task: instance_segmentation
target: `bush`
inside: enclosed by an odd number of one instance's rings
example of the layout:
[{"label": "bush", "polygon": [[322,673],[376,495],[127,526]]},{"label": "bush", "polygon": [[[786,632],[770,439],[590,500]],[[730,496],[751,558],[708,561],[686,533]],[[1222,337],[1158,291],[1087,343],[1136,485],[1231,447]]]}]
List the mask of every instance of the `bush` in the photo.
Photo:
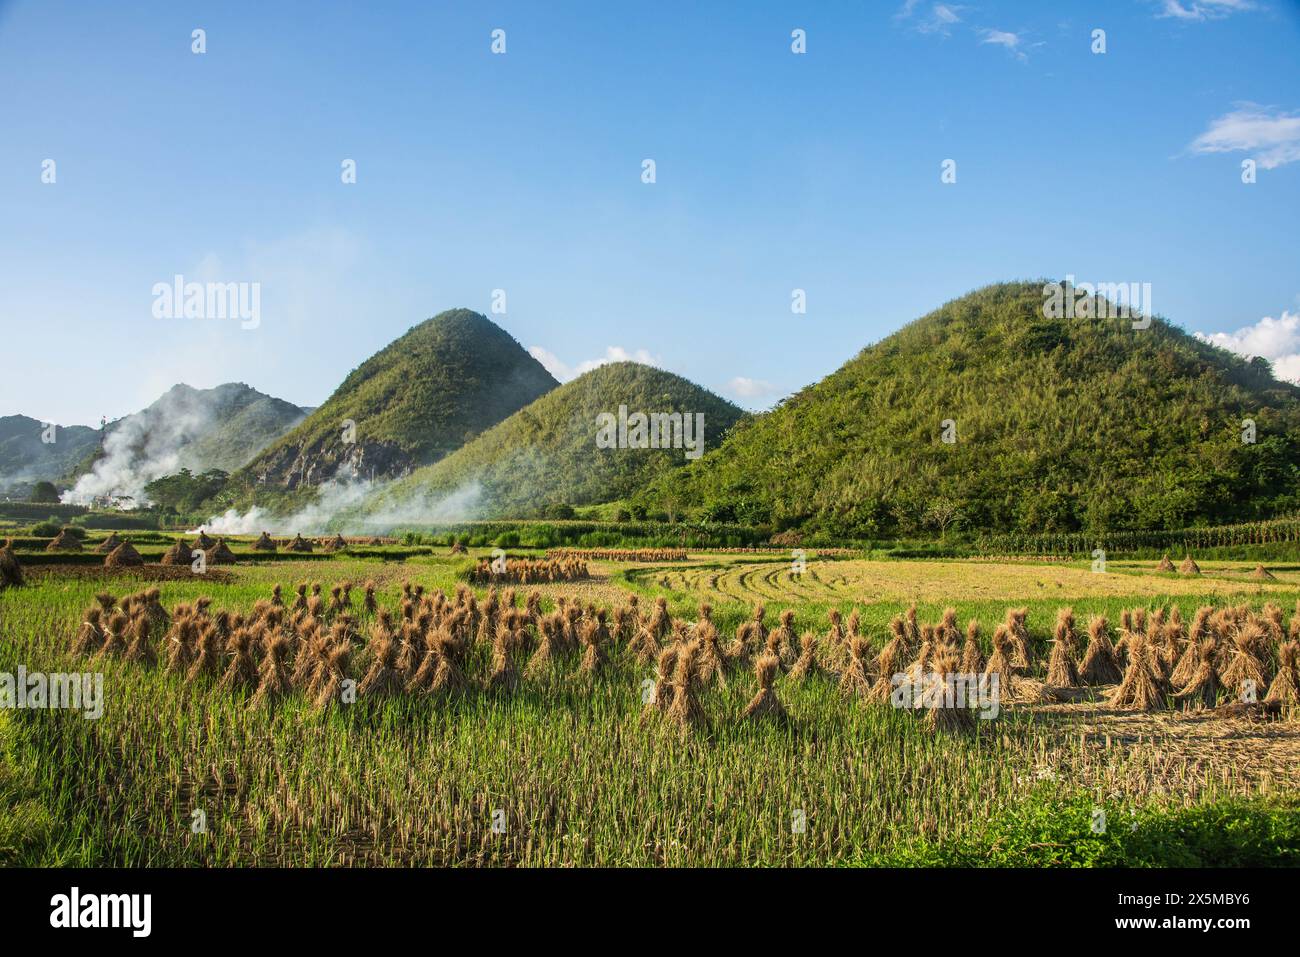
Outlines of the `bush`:
[{"label": "bush", "polygon": [[572,506],[564,503],[557,503],[547,507],[546,512],[546,517],[551,519],[562,520],[569,520],[574,518],[575,513]]},{"label": "bush", "polygon": [[58,534],[62,526],[56,519],[52,518],[32,526],[30,530],[30,536],[40,538],[52,538]]},{"label": "bush", "polygon": [[59,503],[59,494],[55,486],[50,481],[40,481],[35,484],[29,497],[29,501],[34,503],[49,504]]}]

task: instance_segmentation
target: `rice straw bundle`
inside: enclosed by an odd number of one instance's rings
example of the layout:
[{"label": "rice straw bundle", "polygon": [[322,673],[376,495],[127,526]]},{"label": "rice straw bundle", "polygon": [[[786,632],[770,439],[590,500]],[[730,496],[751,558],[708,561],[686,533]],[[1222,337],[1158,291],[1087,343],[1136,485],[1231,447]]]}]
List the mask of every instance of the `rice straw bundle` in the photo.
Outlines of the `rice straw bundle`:
[{"label": "rice straw bundle", "polygon": [[1082,664],[1079,669],[1079,677],[1082,683],[1090,685],[1118,683],[1122,678],[1122,670],[1115,650],[1109,636],[1108,621],[1104,616],[1094,616],[1090,621],[1088,630],[1089,640]]},{"label": "rice straw bundle", "polygon": [[978,675],[984,670],[984,660],[979,641],[979,621],[973,618],[968,621],[965,641],[962,651],[960,669],[962,673],[969,675]]},{"label": "rice straw bundle", "polygon": [[762,719],[785,719],[787,715],[784,707],[776,695],[772,686],[780,666],[779,660],[774,654],[762,653],[755,662],[755,673],[759,688],[754,697],[745,708],[744,717],[751,720]]},{"label": "rice straw bundle", "polygon": [[1145,635],[1135,634],[1130,636],[1129,647],[1129,662],[1119,685],[1112,691],[1109,701],[1112,707],[1144,711],[1150,711],[1165,706],[1153,657],[1154,653]]}]

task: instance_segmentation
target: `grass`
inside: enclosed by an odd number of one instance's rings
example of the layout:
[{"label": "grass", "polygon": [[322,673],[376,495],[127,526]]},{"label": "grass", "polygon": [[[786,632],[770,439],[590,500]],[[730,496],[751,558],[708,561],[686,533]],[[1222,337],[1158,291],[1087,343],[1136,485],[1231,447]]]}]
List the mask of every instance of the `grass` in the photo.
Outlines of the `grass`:
[{"label": "grass", "polygon": [[[794,719],[790,725],[744,723],[739,717],[757,687],[750,672],[702,695],[708,726],[693,738],[641,717],[643,684],[653,673],[617,656],[613,667],[589,685],[575,683],[576,657],[506,700],[476,690],[445,702],[406,696],[317,712],[296,694],[271,713],[249,711],[246,696],[114,660],[104,664],[106,710],[98,722],[67,712],[0,712],[0,862],[100,866],[347,865],[855,865],[1179,863],[1177,828],[1196,830],[1195,859],[1210,863],[1291,863],[1296,829],[1295,772],[1213,751],[1188,757],[1177,737],[1081,737],[1078,723],[1030,710],[1011,710],[969,736],[930,734],[909,715],[848,700],[825,678],[799,686],[778,679],[774,690]],[[946,603],[993,626],[1011,596],[1030,594],[1030,628],[1044,642],[1058,605],[1073,601],[1079,616],[1175,598],[1187,617],[1206,597],[1293,605],[1298,589],[1286,576],[1265,588],[1211,575],[1193,580],[1037,566],[837,561],[815,564],[828,593],[800,597],[795,625],[823,629],[829,607],[847,610],[854,587],[861,590],[864,623],[875,637],[909,597],[921,599],[922,617],[936,619]],[[0,669],[86,670],[66,655],[73,627],[107,577],[117,595],[143,587],[133,576],[33,567],[29,587],[0,592]],[[160,582],[165,606],[210,594],[216,607],[247,609],[279,583],[376,579],[382,605],[395,609],[403,579],[450,590],[471,561],[429,555],[394,564],[341,558],[325,563],[242,565],[211,579]],[[595,563],[596,583],[542,587],[543,593],[610,602],[629,590],[658,595],[658,576],[680,571]],[[726,639],[750,609],[728,583],[765,564],[725,555],[703,563],[727,578],[713,615]],[[1098,843],[1086,812],[1096,804],[1141,827]],[[707,585],[667,589],[676,613],[692,613]],[[1238,828],[1250,853],[1213,838],[1215,828]],[[1029,586],[1068,572],[1067,585],[1037,597]],[[807,823],[801,834],[792,825],[798,811]],[[1294,741],[1294,724],[1275,735]],[[783,605],[769,601],[769,623]]]}]

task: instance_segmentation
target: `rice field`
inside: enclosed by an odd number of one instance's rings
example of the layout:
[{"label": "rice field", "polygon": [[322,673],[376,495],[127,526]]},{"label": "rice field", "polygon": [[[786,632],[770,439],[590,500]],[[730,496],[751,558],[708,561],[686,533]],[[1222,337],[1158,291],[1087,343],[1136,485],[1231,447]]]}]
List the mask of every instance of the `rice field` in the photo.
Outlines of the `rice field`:
[{"label": "rice field", "polygon": [[1300,586],[1300,565],[1270,566],[1276,581],[1261,584],[1249,578],[1254,562],[1202,562],[1200,577],[1153,573],[1155,563],[1108,561],[1106,574],[1094,573],[1088,561],[1061,564],[979,561],[884,561],[809,558],[801,572],[788,557],[781,560],[733,560],[726,557],[696,555],[687,564],[628,570],[627,578],[650,589],[712,602],[837,603],[950,604],[956,602],[1021,602],[1041,599],[1069,604],[1080,600],[1128,597],[1143,601],[1195,596],[1262,595],[1276,591],[1290,593]]},{"label": "rice field", "polygon": [[[771,686],[789,720],[747,720],[743,715],[760,687],[751,667],[738,665],[696,691],[700,719],[689,732],[647,710],[646,695],[661,679],[655,666],[611,646],[602,667],[584,674],[579,651],[558,653],[506,695],[489,689],[490,650],[473,645],[462,659],[467,681],[453,694],[394,694],[321,708],[297,688],[267,709],[251,707],[252,691],[112,657],[88,662],[70,653],[76,632],[99,591],[121,596],[153,585],[167,611],[209,597],[212,607],[249,614],[280,583],[289,602],[296,582],[357,583],[374,582],[377,603],[398,622],[406,583],[452,595],[481,554],[388,561],[349,559],[222,566],[199,579],[161,566],[121,569],[51,565],[25,568],[26,585],[0,591],[0,671],[103,671],[106,706],[98,721],[68,711],[0,710],[0,862],[106,866],[354,865],[692,866],[942,864],[974,858],[1001,863],[1084,863],[1147,853],[1124,842],[1157,832],[1182,815],[1240,808],[1267,833],[1295,819],[1294,793],[1300,779],[1300,722],[1112,709],[1100,698],[1018,704],[960,734],[936,731],[912,714],[841,691],[839,676],[821,668],[799,683],[782,671]],[[1248,568],[1207,564],[1200,578],[1160,575],[1115,563],[1109,575],[1093,575],[1086,566],[818,560],[793,579],[787,562],[695,554],[660,566],[592,560],[589,580],[536,585],[543,613],[565,600],[615,609],[634,593],[645,610],[661,595],[672,615],[693,620],[705,600],[725,644],[757,600],[767,601],[767,627],[788,606],[797,631],[826,633],[828,612],[857,610],[873,652],[887,641],[890,620],[914,601],[923,620],[938,621],[944,607],[987,623],[983,643],[1010,603],[1026,607],[1029,630],[1045,660],[1057,606],[1071,603],[1080,617],[1103,613],[1116,622],[1127,606],[1177,606],[1189,622],[1199,604],[1276,604],[1290,612],[1300,594],[1300,573],[1284,568],[1267,584],[1248,580]],[[1008,838],[1004,829],[1027,818],[1050,820],[1053,841]],[[375,615],[355,608],[361,643],[350,674],[360,679]],[[1098,834],[1089,825],[1096,807],[1135,826]]]}]

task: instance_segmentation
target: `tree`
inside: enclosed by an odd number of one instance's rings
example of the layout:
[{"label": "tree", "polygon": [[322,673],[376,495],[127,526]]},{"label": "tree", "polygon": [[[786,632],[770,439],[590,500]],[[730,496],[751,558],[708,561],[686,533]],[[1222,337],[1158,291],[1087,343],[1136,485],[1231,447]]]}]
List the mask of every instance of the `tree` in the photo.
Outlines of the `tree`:
[{"label": "tree", "polygon": [[34,486],[30,495],[29,500],[35,503],[50,504],[59,502],[59,494],[52,482],[46,481],[39,481]]},{"label": "tree", "polygon": [[960,520],[960,511],[956,503],[946,498],[936,498],[927,507],[923,515],[923,524],[936,529],[940,532],[941,541],[943,541],[948,527]]}]

